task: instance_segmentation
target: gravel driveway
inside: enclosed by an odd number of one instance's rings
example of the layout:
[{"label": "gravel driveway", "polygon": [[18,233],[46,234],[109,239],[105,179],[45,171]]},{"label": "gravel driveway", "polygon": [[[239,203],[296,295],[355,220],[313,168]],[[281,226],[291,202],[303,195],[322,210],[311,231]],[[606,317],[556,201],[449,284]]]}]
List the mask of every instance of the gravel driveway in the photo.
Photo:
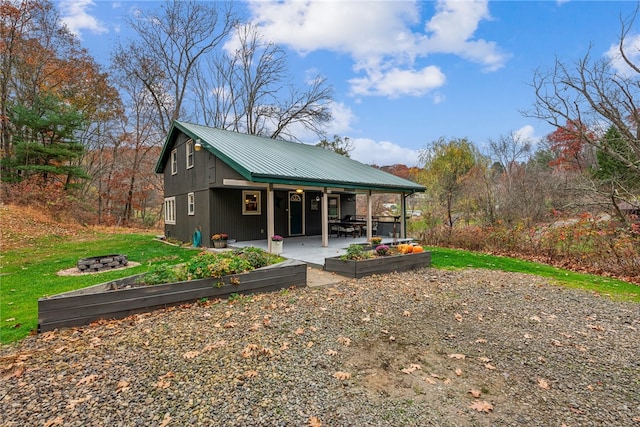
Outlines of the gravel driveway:
[{"label": "gravel driveway", "polygon": [[640,426],[640,304],[615,302],[591,293],[552,286],[544,279],[527,275],[481,270],[426,270],[351,280],[327,286],[290,290],[227,301],[186,305],[92,326],[44,333],[0,350],[0,425],[5,426],[306,426],[473,426],[477,425],[612,426]]}]

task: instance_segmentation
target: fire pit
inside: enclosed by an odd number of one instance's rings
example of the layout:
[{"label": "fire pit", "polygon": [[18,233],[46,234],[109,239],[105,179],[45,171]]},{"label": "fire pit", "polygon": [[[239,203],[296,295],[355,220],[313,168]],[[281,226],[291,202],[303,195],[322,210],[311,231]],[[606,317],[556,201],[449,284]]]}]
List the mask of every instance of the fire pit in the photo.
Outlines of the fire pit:
[{"label": "fire pit", "polygon": [[80,259],[77,263],[77,268],[82,272],[94,272],[107,270],[124,267],[128,265],[128,260],[126,255],[101,255],[103,256],[92,257]]}]

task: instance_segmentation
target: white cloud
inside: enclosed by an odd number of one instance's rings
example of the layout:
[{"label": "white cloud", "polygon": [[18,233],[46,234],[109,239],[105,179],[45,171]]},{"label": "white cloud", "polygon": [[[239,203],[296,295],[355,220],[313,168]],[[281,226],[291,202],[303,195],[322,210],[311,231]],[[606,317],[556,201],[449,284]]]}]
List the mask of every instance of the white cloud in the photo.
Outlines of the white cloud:
[{"label": "white cloud", "polygon": [[354,149],[350,154],[353,159],[366,164],[374,164],[380,166],[386,166],[396,164],[403,164],[409,166],[417,166],[418,162],[419,152],[405,148],[388,141],[376,141],[366,138],[354,138],[349,140],[354,144]]},{"label": "white cloud", "polygon": [[358,95],[379,95],[394,98],[404,95],[415,96],[421,96],[427,93],[433,89],[442,86],[446,80],[445,76],[438,67],[433,66],[429,66],[419,71],[411,70],[402,70],[397,68],[384,72],[376,70],[371,70],[367,76],[362,78],[355,78],[350,80],[352,87],[352,93]]},{"label": "white cloud", "polygon": [[59,0],[59,6],[61,13],[61,20],[73,34],[81,38],[81,30],[88,30],[96,34],[102,34],[108,32],[107,28],[93,16],[88,13],[88,9],[94,5],[92,0]]},{"label": "white cloud", "polygon": [[[636,74],[636,73],[623,59],[620,52],[620,48],[618,43],[613,43],[605,54],[605,56],[609,59],[614,70],[618,73],[625,77],[630,77]],[[640,35],[629,35],[625,38],[625,42],[623,46],[625,54],[630,61],[636,65],[640,65]]]},{"label": "white cloud", "polygon": [[515,131],[514,130],[514,135],[520,140],[524,141],[529,140],[533,140],[538,139],[540,138],[535,136],[535,130],[533,126],[529,125],[525,125],[519,129]]},{"label": "white cloud", "polygon": [[286,45],[303,55],[314,50],[328,50],[350,55],[354,62],[354,72],[365,74],[349,80],[352,85],[352,94],[394,97],[401,96],[422,96],[443,85],[445,81],[444,73],[435,65],[416,66],[417,61],[425,61],[431,53],[452,54],[482,65],[485,70],[493,71],[503,66],[507,58],[494,42],[473,38],[480,21],[491,19],[486,0],[459,1],[455,0],[439,0],[436,4],[436,12],[424,25],[424,31],[414,31],[420,21],[420,9],[423,5],[416,1],[351,1],[347,2],[327,1],[307,1],[285,0],[278,2],[257,1],[249,3],[254,21],[269,40]]}]

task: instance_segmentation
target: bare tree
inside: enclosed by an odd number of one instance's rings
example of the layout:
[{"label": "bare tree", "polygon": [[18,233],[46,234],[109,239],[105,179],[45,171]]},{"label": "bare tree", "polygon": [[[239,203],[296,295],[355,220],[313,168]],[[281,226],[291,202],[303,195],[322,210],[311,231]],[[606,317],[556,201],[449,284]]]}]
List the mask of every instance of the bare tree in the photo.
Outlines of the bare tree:
[{"label": "bare tree", "polygon": [[196,73],[199,61],[212,52],[227,36],[236,22],[230,4],[217,2],[213,3],[194,1],[167,0],[160,10],[142,11],[130,18],[128,22],[138,38],[116,49],[113,59],[114,64],[122,70],[140,80],[151,97],[157,113],[158,127],[166,135],[172,122],[180,117]]},{"label": "bare tree", "polygon": [[[592,59],[590,49],[583,57],[572,64],[565,63],[557,59],[551,69],[538,69],[534,74],[532,85],[535,91],[536,99],[533,110],[522,113],[526,116],[542,119],[559,129],[567,130],[567,123],[581,123],[569,130],[575,133],[575,138],[604,151],[636,173],[640,180],[640,104],[640,65],[633,62],[632,56],[627,51],[633,44],[628,42],[627,38],[637,15],[638,9],[628,19],[621,19],[621,31],[618,47],[619,59],[628,67],[628,71],[617,71],[612,58]],[[620,133],[625,145],[624,150],[614,150],[601,143],[601,137],[609,126],[615,127]]]},{"label": "bare tree", "polygon": [[289,82],[286,54],[282,48],[263,39],[255,26],[248,24],[243,24],[236,27],[234,44],[236,47],[208,62],[208,73],[201,73],[198,88],[201,115],[207,125],[230,130],[273,138],[282,138],[297,140],[301,127],[312,132],[321,137],[325,135],[324,126],[331,118],[329,105],[332,101],[333,89],[328,85],[325,78],[317,76],[301,88]]}]

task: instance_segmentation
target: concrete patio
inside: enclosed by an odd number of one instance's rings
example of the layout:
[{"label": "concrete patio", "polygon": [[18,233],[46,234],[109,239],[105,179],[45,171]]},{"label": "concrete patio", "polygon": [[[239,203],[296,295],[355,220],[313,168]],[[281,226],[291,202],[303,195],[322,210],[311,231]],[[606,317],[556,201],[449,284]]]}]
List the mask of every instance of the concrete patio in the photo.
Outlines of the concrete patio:
[{"label": "concrete patio", "polygon": [[[299,260],[305,262],[311,266],[323,269],[325,258],[339,256],[345,254],[347,247],[351,244],[361,244],[367,241],[365,237],[329,237],[329,247],[321,247],[321,236],[305,236],[301,237],[290,237],[284,239],[282,256],[289,259]],[[245,241],[228,244],[233,248],[239,248],[251,246],[257,247],[266,250],[269,242],[265,239],[261,240]],[[394,238],[383,238],[382,243],[389,245],[394,243]]]}]

